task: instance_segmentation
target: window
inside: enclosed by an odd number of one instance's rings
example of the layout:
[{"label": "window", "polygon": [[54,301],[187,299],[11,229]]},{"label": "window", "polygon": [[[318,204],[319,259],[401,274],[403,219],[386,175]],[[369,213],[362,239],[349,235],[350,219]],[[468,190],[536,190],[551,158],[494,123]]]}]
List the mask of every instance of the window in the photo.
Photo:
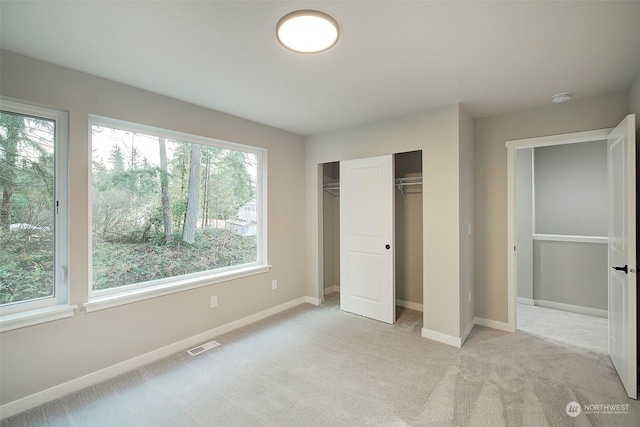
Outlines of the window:
[{"label": "window", "polygon": [[34,323],[34,316],[44,321],[67,316],[73,314],[73,307],[68,307],[68,290],[66,268],[68,256],[67,217],[67,113],[59,111],[30,105],[0,97],[0,310],[2,331]]},{"label": "window", "polygon": [[[90,125],[92,168],[92,268],[91,297],[87,307],[88,311],[112,305],[112,296],[119,294],[128,302],[214,282],[266,270],[265,209],[265,175],[266,153],[263,149],[93,116]],[[245,206],[257,205],[251,215],[245,215]]]}]

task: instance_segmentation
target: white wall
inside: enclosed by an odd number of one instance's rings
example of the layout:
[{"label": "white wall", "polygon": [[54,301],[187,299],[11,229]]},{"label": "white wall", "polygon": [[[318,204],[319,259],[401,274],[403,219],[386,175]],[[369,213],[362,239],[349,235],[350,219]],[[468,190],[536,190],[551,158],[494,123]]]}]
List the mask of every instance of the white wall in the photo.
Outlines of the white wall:
[{"label": "white wall", "polygon": [[418,150],[423,150],[423,260],[424,280],[423,287],[424,303],[423,328],[451,337],[460,337],[459,295],[460,291],[460,252],[459,229],[460,225],[459,130],[459,106],[453,106],[395,119],[366,125],[355,128],[309,137],[306,149],[306,184],[307,198],[306,221],[307,253],[306,291],[310,296],[318,297],[322,286],[322,269],[319,264],[321,226],[319,221],[318,202],[319,180],[318,165],[329,162]]},{"label": "white wall", "polygon": [[[304,296],[304,217],[291,214],[291,208],[305,204],[304,171],[305,147],[303,137],[238,118],[4,51],[0,51],[0,88],[2,95],[68,110],[70,119],[70,180],[71,234],[69,271],[71,303],[80,305],[87,300],[89,282],[89,189],[88,114],[95,114],[235,142],[268,148],[268,260],[273,267],[271,272],[90,313],[79,311],[70,318],[1,333],[0,401],[2,405],[89,374],[234,321]],[[209,296],[218,295],[219,306],[215,309],[209,308]],[[278,290],[271,290],[271,279],[278,279]]]}]

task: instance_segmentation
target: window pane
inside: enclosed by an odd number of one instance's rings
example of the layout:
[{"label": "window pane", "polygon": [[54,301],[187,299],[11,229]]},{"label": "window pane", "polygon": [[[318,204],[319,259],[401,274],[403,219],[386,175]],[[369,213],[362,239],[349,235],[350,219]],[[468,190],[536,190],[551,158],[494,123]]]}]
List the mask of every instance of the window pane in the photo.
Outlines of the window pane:
[{"label": "window pane", "polygon": [[19,302],[54,296],[54,157],[55,121],[2,111],[0,115],[0,189],[2,196],[0,203],[0,304]]},{"label": "window pane", "polygon": [[93,193],[92,222],[93,254],[92,260],[93,290],[100,290],[243,265],[257,261],[257,231],[258,223],[255,212],[244,212],[247,206],[254,206],[257,192],[258,158],[257,154],[208,145],[182,141],[104,126],[92,125],[92,177]]}]

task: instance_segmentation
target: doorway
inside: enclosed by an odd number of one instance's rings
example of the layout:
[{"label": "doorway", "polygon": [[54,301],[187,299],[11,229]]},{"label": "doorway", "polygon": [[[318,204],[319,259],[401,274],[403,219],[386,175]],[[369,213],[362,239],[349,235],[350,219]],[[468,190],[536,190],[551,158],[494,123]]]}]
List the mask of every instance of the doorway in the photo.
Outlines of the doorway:
[{"label": "doorway", "polygon": [[[422,151],[413,151],[393,154],[394,174],[393,182],[394,188],[394,209],[395,219],[394,223],[395,243],[395,304],[398,308],[398,315],[402,315],[403,309],[422,311],[423,298],[422,199]],[[321,266],[324,295],[340,291],[340,247],[342,230],[340,228],[340,162],[330,162],[321,165],[322,185],[323,193],[319,200],[322,205],[319,211],[322,220],[321,243],[322,257]]]},{"label": "doorway", "polygon": [[608,183],[607,166],[607,141],[603,140],[520,149],[516,153],[516,186],[517,308],[517,321],[518,329],[556,341],[603,353],[607,353],[607,308],[608,302],[607,247]]},{"label": "doorway", "polygon": [[[629,397],[637,398],[637,348],[636,261],[636,210],[635,119],[634,115],[628,115],[616,128],[545,137],[511,141],[506,141],[508,177],[507,183],[508,197],[508,269],[508,322],[507,329],[513,332],[517,329],[516,313],[518,266],[518,239],[516,179],[518,152],[524,149],[607,140],[607,190],[608,204],[607,233],[608,323],[608,353]],[[570,243],[572,236],[564,236]]]}]

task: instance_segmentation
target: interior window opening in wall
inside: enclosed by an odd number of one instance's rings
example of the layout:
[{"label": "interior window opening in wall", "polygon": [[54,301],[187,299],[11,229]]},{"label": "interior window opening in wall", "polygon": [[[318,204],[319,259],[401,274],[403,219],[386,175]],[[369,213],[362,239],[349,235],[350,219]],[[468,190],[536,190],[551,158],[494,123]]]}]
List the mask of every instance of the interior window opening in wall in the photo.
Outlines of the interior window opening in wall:
[{"label": "interior window opening in wall", "polygon": [[266,259],[265,182],[266,151],[258,148],[93,116],[90,129],[92,169],[91,230],[92,242],[91,297],[147,288],[192,286],[195,282],[205,285],[264,264]]},{"label": "interior window opening in wall", "polygon": [[58,307],[68,304],[68,294],[66,274],[67,256],[67,168],[66,164],[67,130],[67,116],[64,112],[1,98],[0,103],[0,251],[0,311],[2,327],[6,330],[6,320],[11,316],[11,322],[17,320],[16,315],[54,306]]}]

